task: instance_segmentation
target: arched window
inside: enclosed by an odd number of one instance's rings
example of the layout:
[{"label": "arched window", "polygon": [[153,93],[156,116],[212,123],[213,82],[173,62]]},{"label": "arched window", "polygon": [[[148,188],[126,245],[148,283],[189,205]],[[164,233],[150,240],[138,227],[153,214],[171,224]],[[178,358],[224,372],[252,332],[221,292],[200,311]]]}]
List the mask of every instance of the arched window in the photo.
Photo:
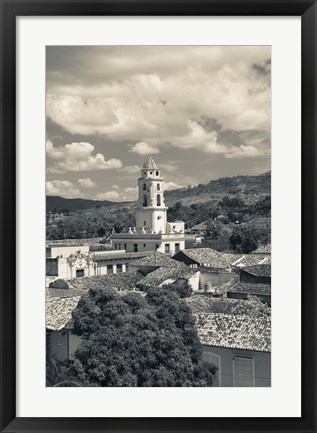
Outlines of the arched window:
[{"label": "arched window", "polygon": [[143,191],[146,191],[146,184],[144,182],[143,187]]},{"label": "arched window", "polygon": [[159,176],[159,171],[156,171],[156,176]]},{"label": "arched window", "polygon": [[143,196],[143,207],[147,207],[147,196],[145,193]]},{"label": "arched window", "polygon": [[161,197],[159,193],[157,196],[157,206],[161,206]]},{"label": "arched window", "polygon": [[158,192],[160,189],[160,185],[161,184],[157,183],[157,188]]}]

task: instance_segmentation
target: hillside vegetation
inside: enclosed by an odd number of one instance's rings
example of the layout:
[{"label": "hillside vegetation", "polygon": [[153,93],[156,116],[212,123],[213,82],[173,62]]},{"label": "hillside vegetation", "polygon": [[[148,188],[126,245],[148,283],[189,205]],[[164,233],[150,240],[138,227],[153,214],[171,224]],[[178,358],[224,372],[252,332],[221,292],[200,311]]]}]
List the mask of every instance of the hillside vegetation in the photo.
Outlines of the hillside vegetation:
[{"label": "hillside vegetation", "polygon": [[[209,246],[220,251],[229,250],[249,252],[255,249],[259,243],[265,243],[270,242],[271,188],[271,172],[256,176],[238,176],[230,178],[224,178],[212,181],[207,184],[189,188],[165,192],[165,200],[168,207],[168,221],[184,220],[186,229],[200,223],[205,223],[205,246]],[[84,206],[80,209],[75,210],[67,206],[68,200],[73,206],[75,202],[71,200],[63,199],[63,209],[49,207],[53,210],[47,215],[47,240],[92,238],[97,237],[108,237],[113,228],[117,233],[135,225],[135,214],[136,202],[114,203],[108,202],[104,205],[91,200],[76,200],[76,205]],[[47,202],[52,205],[54,197],[47,197]],[[242,226],[236,227],[237,222]]]}]

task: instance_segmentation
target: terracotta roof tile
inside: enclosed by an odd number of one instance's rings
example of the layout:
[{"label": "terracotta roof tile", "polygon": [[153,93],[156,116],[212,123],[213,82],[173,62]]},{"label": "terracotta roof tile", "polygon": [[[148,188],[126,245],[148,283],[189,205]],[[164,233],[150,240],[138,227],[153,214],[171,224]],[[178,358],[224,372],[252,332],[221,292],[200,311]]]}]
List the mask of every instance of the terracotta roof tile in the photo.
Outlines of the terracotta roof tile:
[{"label": "terracotta roof tile", "polygon": [[46,328],[52,330],[59,330],[63,329],[72,317],[72,311],[76,308],[81,297],[79,295],[74,297],[48,297],[46,300]]},{"label": "terracotta roof tile", "polygon": [[251,350],[265,352],[271,352],[271,320],[269,316],[257,317],[245,315],[236,315],[217,313],[195,313],[196,325],[197,330],[200,341],[204,345],[229,348]]},{"label": "terracotta roof tile", "polygon": [[244,267],[243,270],[243,271],[255,276],[262,277],[260,276],[267,277],[271,277],[271,265],[269,264],[259,264],[261,265],[248,266]]},{"label": "terracotta roof tile", "polygon": [[232,292],[235,293],[245,293],[251,295],[271,295],[271,284],[246,283],[242,283],[240,282],[235,285],[227,290],[228,293]]}]

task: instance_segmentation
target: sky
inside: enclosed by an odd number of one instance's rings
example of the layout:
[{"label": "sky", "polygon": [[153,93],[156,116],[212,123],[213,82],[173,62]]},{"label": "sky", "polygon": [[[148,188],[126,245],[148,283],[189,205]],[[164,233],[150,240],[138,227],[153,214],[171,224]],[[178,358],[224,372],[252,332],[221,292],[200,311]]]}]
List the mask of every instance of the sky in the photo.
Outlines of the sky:
[{"label": "sky", "polygon": [[137,193],[137,179],[144,161],[150,156],[154,158],[165,180],[165,189],[173,189],[206,182],[222,177],[259,174],[270,170],[271,160],[271,46],[50,46],[46,51],[46,195],[57,195],[69,198],[84,198],[117,201],[135,200]]}]

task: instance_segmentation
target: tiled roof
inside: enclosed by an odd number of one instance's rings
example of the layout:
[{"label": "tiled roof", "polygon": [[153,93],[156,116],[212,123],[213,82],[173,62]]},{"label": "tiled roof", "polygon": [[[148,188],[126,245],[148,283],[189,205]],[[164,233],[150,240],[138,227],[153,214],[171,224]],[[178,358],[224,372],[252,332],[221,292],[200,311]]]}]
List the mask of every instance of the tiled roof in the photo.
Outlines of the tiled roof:
[{"label": "tiled roof", "polygon": [[70,288],[79,290],[100,289],[112,287],[121,290],[128,290],[134,288],[137,283],[142,277],[141,273],[136,272],[130,273],[120,273],[104,275],[90,277],[72,278],[74,279],[65,280]]},{"label": "tiled roof", "polygon": [[185,279],[189,278],[194,275],[198,271],[190,268],[189,269],[186,265],[182,265],[176,268],[166,268],[162,267],[152,272],[145,277],[137,283],[141,286],[153,287],[158,286],[165,282],[167,280],[176,280],[180,278],[185,278]]},{"label": "tiled roof", "polygon": [[241,268],[247,266],[254,265],[262,263],[270,263],[270,257],[264,256],[245,254],[231,254],[219,252],[210,248],[197,248],[184,250],[181,252],[201,264],[216,268],[225,269],[231,266],[235,266]]},{"label": "tiled roof", "polygon": [[158,252],[152,252],[151,255],[147,256],[135,261],[131,262],[130,266],[139,266],[160,267],[162,266],[167,267],[171,267],[175,268],[180,266],[180,262],[176,261],[162,253]]},{"label": "tiled roof", "polygon": [[237,293],[244,293],[252,295],[271,295],[271,284],[265,284],[249,283],[245,283],[239,282],[232,287],[227,291],[228,293],[232,292]]},{"label": "tiled roof", "polygon": [[200,342],[204,345],[228,348],[251,350],[265,352],[271,352],[271,321],[270,317],[256,317],[245,315],[236,315],[217,313],[195,313],[196,326]]},{"label": "tiled roof", "polygon": [[260,276],[267,277],[271,277],[271,265],[269,264],[259,264],[261,265],[248,266],[244,267],[243,270],[243,271],[255,276],[262,277]]},{"label": "tiled roof", "polygon": [[52,330],[59,330],[63,329],[66,325],[72,318],[72,312],[77,306],[81,296],[76,296],[74,297],[48,297],[46,300],[46,328]]},{"label": "tiled roof", "polygon": [[219,252],[210,248],[197,248],[193,249],[182,250],[182,253],[201,264],[210,264],[214,267],[224,268],[228,267],[230,263],[228,261],[225,254]]}]

